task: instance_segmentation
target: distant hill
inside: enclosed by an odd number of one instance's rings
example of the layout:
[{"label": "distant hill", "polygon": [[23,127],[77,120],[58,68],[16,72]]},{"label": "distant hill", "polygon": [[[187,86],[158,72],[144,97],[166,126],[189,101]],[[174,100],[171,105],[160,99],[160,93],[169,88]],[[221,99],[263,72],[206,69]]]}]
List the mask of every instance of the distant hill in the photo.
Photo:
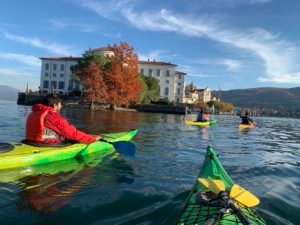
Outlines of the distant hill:
[{"label": "distant hill", "polygon": [[249,108],[271,109],[274,110],[296,110],[294,109],[300,110],[300,87],[292,88],[275,88],[268,87],[264,88],[239,89],[236,90],[222,91],[221,92],[215,91],[212,92],[212,96],[218,97],[220,93],[222,101],[231,103],[235,106]]},{"label": "distant hill", "polygon": [[9,86],[4,85],[0,85],[0,99],[3,100],[7,100],[16,101],[18,97],[18,92],[20,92],[19,90]]}]

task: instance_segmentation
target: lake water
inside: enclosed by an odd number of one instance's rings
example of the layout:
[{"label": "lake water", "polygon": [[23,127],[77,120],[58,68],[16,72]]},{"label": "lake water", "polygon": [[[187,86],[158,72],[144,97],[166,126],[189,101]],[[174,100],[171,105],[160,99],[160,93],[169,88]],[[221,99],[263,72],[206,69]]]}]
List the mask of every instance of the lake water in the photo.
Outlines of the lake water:
[{"label": "lake water", "polygon": [[[94,156],[88,161],[71,160],[22,170],[22,174],[17,170],[0,172],[0,225],[15,224],[46,224],[57,225],[64,224],[81,225],[85,224],[96,225],[100,224],[111,225],[120,224],[125,225],[172,224],[178,215],[184,202],[198,175],[207,146],[212,145],[218,153],[221,161],[235,182],[248,189],[260,198],[261,202],[258,209],[264,219],[270,224],[300,224],[300,128],[298,119],[260,117],[255,119],[260,127],[242,133],[238,128],[239,118],[234,116],[215,116],[218,121],[218,125],[206,128],[184,125],[182,121],[184,117],[179,115],[131,112],[110,112],[96,111],[92,112],[76,109],[64,109],[61,113],[81,130],[92,133],[115,132],[138,128],[140,133],[134,140],[137,146],[137,151],[134,157],[112,155],[102,160]],[[0,101],[0,142],[17,141],[23,139],[25,119],[32,109],[27,106],[17,106],[15,102]],[[188,114],[187,118],[196,117]]]}]

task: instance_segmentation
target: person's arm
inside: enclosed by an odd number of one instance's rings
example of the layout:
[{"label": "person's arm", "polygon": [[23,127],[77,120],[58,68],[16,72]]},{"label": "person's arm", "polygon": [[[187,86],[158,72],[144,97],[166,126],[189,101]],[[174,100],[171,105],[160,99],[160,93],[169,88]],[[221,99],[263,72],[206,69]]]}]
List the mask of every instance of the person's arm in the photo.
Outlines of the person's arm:
[{"label": "person's arm", "polygon": [[90,135],[79,130],[74,127],[76,126],[71,125],[67,120],[58,113],[56,112],[49,112],[45,118],[44,124],[47,128],[51,129],[57,133],[61,136],[66,138],[69,139],[84,143],[91,143],[98,140],[102,138],[101,136],[96,136]]}]

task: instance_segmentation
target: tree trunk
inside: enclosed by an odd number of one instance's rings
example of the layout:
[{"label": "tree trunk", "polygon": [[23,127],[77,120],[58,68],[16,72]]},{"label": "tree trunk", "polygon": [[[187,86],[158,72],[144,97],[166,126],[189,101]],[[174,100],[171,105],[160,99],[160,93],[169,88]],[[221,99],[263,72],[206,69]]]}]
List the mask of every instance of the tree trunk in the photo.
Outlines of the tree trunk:
[{"label": "tree trunk", "polygon": [[94,110],[95,106],[94,108],[94,101],[91,101],[91,103],[89,109],[90,110]]}]

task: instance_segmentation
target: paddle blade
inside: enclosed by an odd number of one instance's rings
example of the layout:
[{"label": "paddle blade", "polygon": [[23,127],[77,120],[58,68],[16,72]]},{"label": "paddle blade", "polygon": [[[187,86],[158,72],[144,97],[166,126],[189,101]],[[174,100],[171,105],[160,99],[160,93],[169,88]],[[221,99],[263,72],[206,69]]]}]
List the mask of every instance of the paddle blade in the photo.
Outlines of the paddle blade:
[{"label": "paddle blade", "polygon": [[206,188],[216,194],[218,194],[223,191],[225,191],[225,185],[223,181],[209,178],[198,178],[198,181]]},{"label": "paddle blade", "polygon": [[254,195],[250,192],[236,184],[234,184],[230,192],[230,197],[234,200],[241,203],[246,206],[249,207],[253,207],[259,204],[260,202],[260,200]]},{"label": "paddle blade", "polygon": [[125,155],[131,156],[135,154],[136,148],[135,144],[131,142],[127,141],[118,141],[114,142],[110,142],[108,143],[112,144],[116,151]]}]

